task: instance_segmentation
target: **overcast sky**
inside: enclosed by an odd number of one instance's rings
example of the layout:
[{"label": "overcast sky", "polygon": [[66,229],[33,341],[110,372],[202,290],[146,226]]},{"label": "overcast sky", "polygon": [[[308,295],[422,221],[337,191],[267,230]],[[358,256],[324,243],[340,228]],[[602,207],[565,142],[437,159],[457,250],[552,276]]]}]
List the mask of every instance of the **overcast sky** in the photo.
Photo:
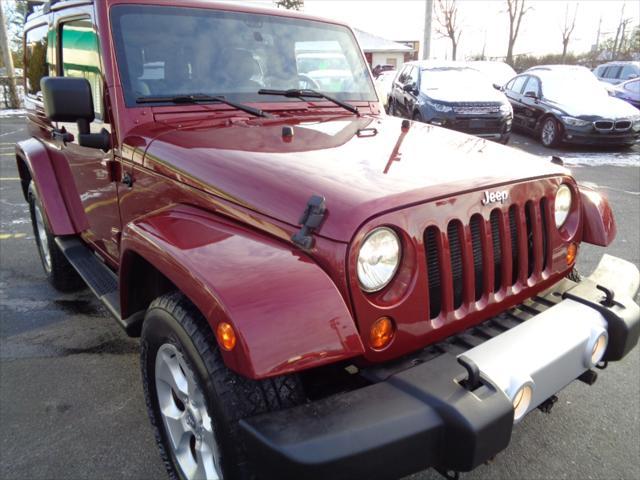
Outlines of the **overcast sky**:
[{"label": "overcast sky", "polygon": [[[576,25],[568,50],[578,53],[589,50],[596,40],[599,21],[602,17],[601,38],[608,33],[614,33],[620,19],[621,9],[625,4],[625,17],[631,17],[633,26],[640,23],[640,2],[628,0],[583,0],[579,1],[549,0],[528,0],[527,4],[534,8],[525,15],[514,53],[542,54],[547,53],[561,53],[562,49],[560,29],[564,20],[566,4],[572,14],[577,2],[578,6]],[[422,44],[425,5],[425,0],[305,0],[304,12],[311,14],[344,21],[355,27],[390,39],[401,40],[419,40]],[[459,56],[481,53],[486,36],[486,56],[502,56],[506,55],[508,32],[508,17],[505,11],[506,0],[458,0],[460,22],[463,28],[459,49]],[[451,53],[449,40],[439,39],[434,27],[432,38],[432,58],[443,58]],[[272,1],[260,0],[256,3],[272,5]]]}]

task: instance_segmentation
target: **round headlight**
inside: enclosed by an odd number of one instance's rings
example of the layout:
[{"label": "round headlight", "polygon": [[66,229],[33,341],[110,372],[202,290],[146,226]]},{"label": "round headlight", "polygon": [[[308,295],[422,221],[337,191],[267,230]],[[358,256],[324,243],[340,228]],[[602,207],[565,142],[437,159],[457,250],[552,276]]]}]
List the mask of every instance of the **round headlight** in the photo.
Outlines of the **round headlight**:
[{"label": "round headlight", "polygon": [[357,262],[357,273],[359,282],[362,289],[366,292],[374,292],[383,288],[391,281],[397,270],[400,262],[401,250],[400,241],[396,233],[388,227],[382,227],[374,230],[367,235],[359,251]]},{"label": "round headlight", "polygon": [[561,184],[556,193],[555,202],[555,222],[557,227],[560,228],[565,222],[569,214],[572,202],[572,194],[570,189],[567,185]]}]

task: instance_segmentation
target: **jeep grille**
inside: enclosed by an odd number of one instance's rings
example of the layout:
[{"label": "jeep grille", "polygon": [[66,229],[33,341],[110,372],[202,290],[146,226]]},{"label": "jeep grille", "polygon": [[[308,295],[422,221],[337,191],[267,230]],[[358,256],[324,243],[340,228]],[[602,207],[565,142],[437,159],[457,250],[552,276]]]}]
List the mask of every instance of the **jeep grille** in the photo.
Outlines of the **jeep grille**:
[{"label": "jeep grille", "polygon": [[457,219],[449,221],[445,233],[435,226],[426,227],[424,239],[427,267],[429,304],[429,317],[433,319],[444,312],[458,309],[469,303],[480,300],[483,296],[491,294],[513,285],[521,278],[525,281],[539,274],[547,268],[548,247],[549,241],[548,235],[549,201],[545,198],[538,202],[529,201],[522,205],[514,204],[508,207],[492,209],[488,221],[480,214],[473,215],[467,223]]}]

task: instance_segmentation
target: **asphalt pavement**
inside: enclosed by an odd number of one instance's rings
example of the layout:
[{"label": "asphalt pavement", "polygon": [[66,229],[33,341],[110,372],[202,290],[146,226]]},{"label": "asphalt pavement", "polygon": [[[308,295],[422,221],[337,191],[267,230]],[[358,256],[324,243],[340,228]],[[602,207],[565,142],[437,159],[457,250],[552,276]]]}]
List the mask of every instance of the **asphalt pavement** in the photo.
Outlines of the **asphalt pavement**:
[{"label": "asphalt pavement", "polygon": [[[44,278],[34,242],[27,207],[21,195],[13,153],[13,143],[26,137],[23,117],[0,118],[0,479],[166,479],[146,415],[140,379],[137,340],[128,339],[89,291],[64,295],[51,288]],[[640,348],[636,348],[627,358],[603,371],[593,387],[576,381],[562,391],[551,414],[534,411],[515,427],[510,447],[489,464],[462,475],[462,479],[531,479],[554,478],[581,479],[640,479]],[[585,245],[580,249],[578,266],[582,273],[591,273],[604,251],[640,265],[640,147],[625,151],[582,149],[546,150],[530,138],[514,134],[511,145],[539,155],[558,155],[566,159],[578,181],[595,183],[608,195],[616,215],[619,235],[608,249]],[[421,480],[442,478],[430,469],[406,479]]]}]

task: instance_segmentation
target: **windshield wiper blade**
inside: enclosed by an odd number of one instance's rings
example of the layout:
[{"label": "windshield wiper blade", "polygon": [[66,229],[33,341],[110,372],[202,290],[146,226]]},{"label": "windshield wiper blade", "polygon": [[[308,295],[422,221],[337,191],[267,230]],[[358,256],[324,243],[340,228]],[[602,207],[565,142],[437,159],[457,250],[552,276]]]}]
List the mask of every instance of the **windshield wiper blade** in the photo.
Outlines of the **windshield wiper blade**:
[{"label": "windshield wiper blade", "polygon": [[310,98],[320,98],[325,99],[359,116],[360,114],[359,110],[354,106],[348,103],[342,101],[334,97],[313,89],[291,89],[285,90],[263,89],[258,90],[258,94],[265,95],[277,95],[292,98],[301,98],[305,97]]},{"label": "windshield wiper blade", "polygon": [[202,102],[219,102],[256,116],[263,117],[272,117],[271,115],[260,109],[228,100],[221,96],[198,94],[186,94],[182,95],[154,96],[148,96],[138,97],[135,102],[139,104],[146,103],[164,103],[169,102],[179,104],[186,104],[184,103],[194,104]]}]

